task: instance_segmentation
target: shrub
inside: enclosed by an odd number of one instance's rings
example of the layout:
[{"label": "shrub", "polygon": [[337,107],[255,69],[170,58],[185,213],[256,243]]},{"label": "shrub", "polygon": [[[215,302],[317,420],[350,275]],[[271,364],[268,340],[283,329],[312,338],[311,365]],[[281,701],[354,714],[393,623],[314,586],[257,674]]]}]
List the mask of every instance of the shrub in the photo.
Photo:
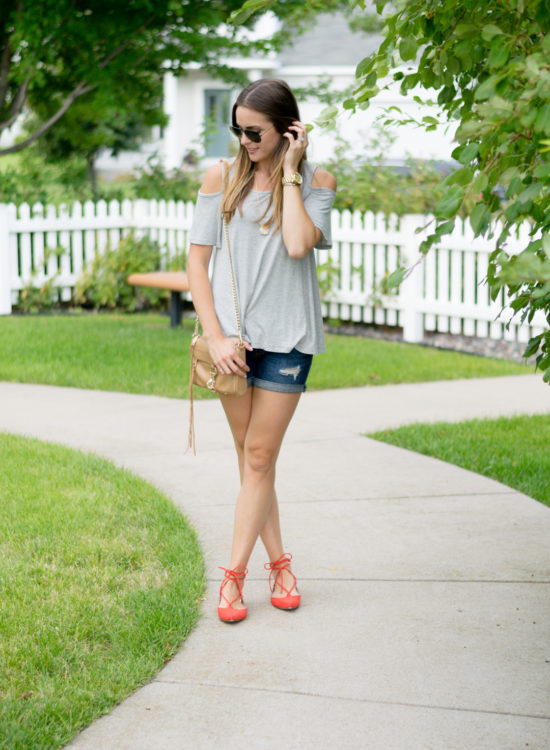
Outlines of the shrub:
[{"label": "shrub", "polygon": [[387,165],[385,156],[391,143],[389,136],[373,128],[371,140],[366,144],[364,152],[360,154],[354,153],[351,145],[340,134],[334,133],[337,144],[333,157],[322,165],[335,175],[338,185],[334,208],[340,210],[380,212],[384,214],[433,213],[440,198],[441,188],[438,188],[441,178],[441,171],[432,162],[410,159],[399,168]]},{"label": "shrub", "polygon": [[133,175],[127,175],[113,181],[98,180],[96,195],[88,177],[86,160],[76,154],[59,163],[45,159],[38,145],[25,149],[24,156],[16,154],[0,159],[0,202],[17,204],[26,203],[33,204],[37,202],[56,205],[63,203],[71,204],[75,201],[81,201],[103,199],[108,201],[140,198],[190,201],[195,199],[200,183],[198,172],[194,167],[165,171],[152,156],[146,166]]},{"label": "shrub", "polygon": [[200,186],[200,180],[197,172],[181,168],[167,172],[157,163],[150,158],[147,163],[147,167],[140,172],[133,185],[135,197],[148,199],[194,201]]},{"label": "shrub", "polygon": [[[59,305],[59,290],[55,284],[56,280],[61,272],[59,265],[59,258],[67,251],[61,245],[54,248],[44,248],[44,256],[42,264],[32,270],[31,277],[27,284],[21,289],[19,296],[19,308],[24,312],[28,312],[49,310],[53,309]],[[56,258],[54,273],[50,273],[41,285],[37,285],[37,278],[42,274],[46,272],[51,258]]]},{"label": "shrub", "polygon": [[126,282],[126,278],[133,273],[157,270],[161,263],[161,252],[159,246],[148,237],[136,238],[135,233],[130,233],[120,241],[116,249],[108,250],[96,256],[92,263],[78,280],[75,288],[74,303],[87,307],[112,309],[117,308],[130,312],[140,309],[163,306],[169,295],[166,291],[144,288],[137,290]]}]

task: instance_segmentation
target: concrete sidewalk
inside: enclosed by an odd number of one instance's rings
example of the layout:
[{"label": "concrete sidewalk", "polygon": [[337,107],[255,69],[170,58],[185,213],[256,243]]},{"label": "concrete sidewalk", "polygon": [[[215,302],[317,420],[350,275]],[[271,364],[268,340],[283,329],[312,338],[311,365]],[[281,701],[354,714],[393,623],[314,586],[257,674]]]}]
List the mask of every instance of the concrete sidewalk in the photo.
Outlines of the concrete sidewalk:
[{"label": "concrete sidewalk", "polygon": [[414,421],[461,420],[471,417],[550,412],[550,391],[538,375],[306,393],[301,402],[280,454],[278,487],[286,549],[292,552],[303,599],[301,609],[289,614],[270,606],[262,545],[254,551],[245,590],[249,616],[235,627],[221,624],[216,617],[219,565],[227,564],[238,475],[230,434],[218,402],[199,402],[196,406],[198,456],[185,455],[188,402],[171,399],[0,382],[0,430],[29,435],[97,453],[142,475],[168,494],[196,527],[206,556],[209,584],[201,622],[176,657],[148,684],[79,735],[69,747],[99,750],[178,750],[190,748],[331,748],[379,750],[546,750],[550,745],[550,515],[548,508],[500,484],[435,460],[364,438],[361,433]]}]

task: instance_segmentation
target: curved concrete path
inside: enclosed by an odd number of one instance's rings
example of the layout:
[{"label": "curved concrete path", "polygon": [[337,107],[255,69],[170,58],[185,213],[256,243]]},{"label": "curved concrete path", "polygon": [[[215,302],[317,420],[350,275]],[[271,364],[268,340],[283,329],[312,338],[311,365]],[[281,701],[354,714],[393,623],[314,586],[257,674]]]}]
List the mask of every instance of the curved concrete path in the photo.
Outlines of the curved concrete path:
[{"label": "curved concrete path", "polygon": [[206,557],[209,583],[203,618],[181,650],[153,680],[80,734],[69,747],[93,750],[331,748],[336,745],[348,750],[498,750],[550,748],[550,509],[496,482],[444,463],[361,437],[361,433],[404,423],[550,411],[550,390],[537,375],[307,393],[302,400],[281,452],[278,487],[287,549],[294,553],[304,605],[293,614],[270,607],[261,545],[254,551],[246,587],[249,618],[235,627],[219,623],[215,612],[219,577],[215,566],[226,563],[238,476],[229,432],[217,401],[196,403],[198,456],[184,455],[188,402],[161,398],[0,382],[0,428],[95,452],[142,475],[167,493],[197,528]]}]

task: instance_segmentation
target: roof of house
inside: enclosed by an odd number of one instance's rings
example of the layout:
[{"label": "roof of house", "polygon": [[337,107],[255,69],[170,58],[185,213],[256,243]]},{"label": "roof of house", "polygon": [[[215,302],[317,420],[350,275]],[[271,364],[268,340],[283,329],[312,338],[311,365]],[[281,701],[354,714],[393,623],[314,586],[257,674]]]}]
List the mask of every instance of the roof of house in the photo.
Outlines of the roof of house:
[{"label": "roof of house", "polygon": [[284,65],[293,65],[354,66],[366,56],[378,48],[383,38],[380,34],[373,33],[355,32],[350,30],[347,20],[341,12],[331,14],[320,14],[316,19],[315,25],[296,38],[294,43],[283,48],[279,55],[279,61]]}]

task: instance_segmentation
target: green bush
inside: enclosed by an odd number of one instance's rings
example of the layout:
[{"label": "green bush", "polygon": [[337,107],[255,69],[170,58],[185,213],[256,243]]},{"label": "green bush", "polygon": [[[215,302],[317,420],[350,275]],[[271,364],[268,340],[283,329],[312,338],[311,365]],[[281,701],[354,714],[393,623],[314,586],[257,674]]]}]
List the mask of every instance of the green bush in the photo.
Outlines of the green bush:
[{"label": "green bush", "polygon": [[77,200],[84,201],[92,198],[92,192],[88,185],[85,160],[77,157],[69,157],[61,163],[54,163],[45,159],[38,146],[25,148],[23,153],[13,154],[0,158],[0,202],[17,204],[26,203],[31,205],[37,203],[58,205],[62,203],[71,203]]},{"label": "green bush", "polygon": [[180,168],[168,172],[164,171],[160,165],[150,158],[146,168],[141,170],[132,186],[136,198],[167,200],[195,201],[201,182],[198,172]]},{"label": "green bush", "polygon": [[354,153],[351,145],[339,133],[334,134],[337,144],[333,157],[322,165],[334,175],[338,184],[334,208],[340,210],[381,212],[386,215],[393,213],[400,215],[411,213],[433,213],[440,198],[440,190],[441,173],[432,162],[411,159],[399,170],[385,164],[385,156],[392,141],[386,134],[374,132],[371,140],[366,146],[363,154]]},{"label": "green bush", "polygon": [[[96,256],[91,264],[77,281],[73,300],[75,304],[96,309],[120,309],[130,312],[140,309],[164,307],[169,295],[167,291],[145,288],[137,289],[127,283],[126,279],[131,273],[157,271],[161,265],[162,255],[158,244],[147,237],[136,238],[135,234],[131,233],[122,239],[116,249],[108,250]],[[183,268],[183,258],[179,256],[171,263]]]},{"label": "green bush", "polygon": [[[53,309],[59,305],[59,290],[54,284],[61,272],[57,261],[57,267],[54,273],[47,278],[42,285],[37,286],[36,280],[42,269],[38,268],[33,269],[30,280],[22,289],[19,296],[19,307],[24,312],[28,312],[49,310]],[[45,248],[44,253],[44,259],[42,268],[45,269],[51,257],[59,257],[66,252],[65,248],[58,246],[55,248]]]},{"label": "green bush", "polygon": [[124,175],[110,182],[99,177],[95,196],[88,174],[86,161],[83,157],[72,156],[62,162],[54,162],[45,159],[38,145],[26,148],[23,153],[0,158],[0,203],[33,204],[37,202],[55,205],[101,199],[108,201],[140,198],[164,200],[195,200],[200,183],[199,175],[195,167],[164,171],[154,157],[149,159],[145,167],[137,171],[135,175]]}]

